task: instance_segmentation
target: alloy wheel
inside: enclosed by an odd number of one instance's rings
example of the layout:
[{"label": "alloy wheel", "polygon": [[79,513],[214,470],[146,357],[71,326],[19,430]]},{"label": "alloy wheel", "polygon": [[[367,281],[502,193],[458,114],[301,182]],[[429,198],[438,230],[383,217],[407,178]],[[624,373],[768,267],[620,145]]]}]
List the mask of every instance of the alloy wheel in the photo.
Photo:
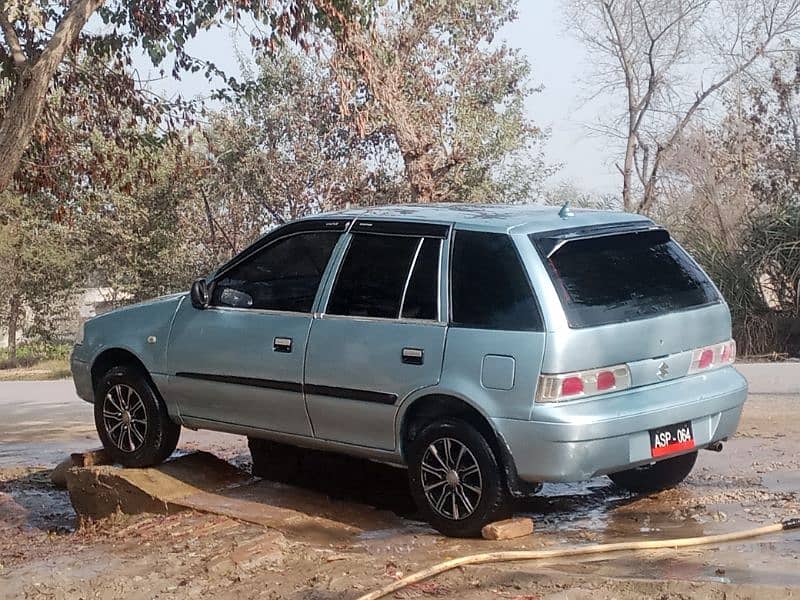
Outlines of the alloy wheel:
[{"label": "alloy wheel", "polygon": [[448,519],[461,520],[470,516],[478,506],[482,493],[482,479],[478,461],[468,447],[456,439],[445,437],[433,441],[426,450],[420,463],[422,485],[427,501],[436,513]]},{"label": "alloy wheel", "polygon": [[136,452],[144,443],[147,431],[147,415],[145,405],[139,394],[131,386],[124,384],[117,384],[110,388],[104,398],[103,411],[103,418],[106,431],[111,442],[120,450],[124,452]]}]

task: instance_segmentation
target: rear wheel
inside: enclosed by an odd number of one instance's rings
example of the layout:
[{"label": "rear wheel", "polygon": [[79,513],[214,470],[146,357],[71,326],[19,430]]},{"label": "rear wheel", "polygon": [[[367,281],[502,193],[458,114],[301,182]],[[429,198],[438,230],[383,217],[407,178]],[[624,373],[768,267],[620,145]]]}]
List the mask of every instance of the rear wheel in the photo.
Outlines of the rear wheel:
[{"label": "rear wheel", "polygon": [[95,424],[102,444],[113,461],[128,467],[146,467],[159,464],[169,457],[176,448],[180,433],[180,426],[171,420],[165,406],[147,376],[138,369],[128,366],[118,366],[109,370],[100,381],[96,389],[94,408]]},{"label": "rear wheel", "polygon": [[509,515],[509,503],[499,463],[486,439],[471,424],[455,419],[444,419],[426,426],[410,444],[408,469],[411,492],[420,511],[426,520],[441,533],[454,537],[475,537],[479,535],[483,526]]},{"label": "rear wheel", "polygon": [[650,493],[674,487],[683,481],[689,474],[693,468],[697,457],[697,451],[687,454],[678,456],[660,461],[653,464],[610,474],[609,478],[618,486],[635,493]]}]

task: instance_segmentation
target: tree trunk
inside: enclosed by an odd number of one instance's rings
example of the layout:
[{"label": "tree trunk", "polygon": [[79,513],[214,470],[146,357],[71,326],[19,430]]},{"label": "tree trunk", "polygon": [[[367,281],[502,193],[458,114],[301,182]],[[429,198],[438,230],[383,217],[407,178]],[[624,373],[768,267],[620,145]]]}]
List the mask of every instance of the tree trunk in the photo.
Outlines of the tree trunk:
[{"label": "tree trunk", "polygon": [[0,125],[0,193],[8,187],[29,144],[37,121],[43,109],[50,83],[67,50],[75,43],[83,27],[91,16],[102,4],[103,0],[74,0],[66,12],[41,56],[32,64],[27,63],[21,69],[13,95],[7,107]]},{"label": "tree trunk", "polygon": [[625,155],[624,164],[622,169],[623,183],[622,197],[623,201],[623,207],[626,212],[634,212],[634,203],[632,197],[632,182],[635,156],[636,140],[635,133],[632,129],[632,124],[628,136]]},{"label": "tree trunk", "polygon": [[403,157],[405,165],[405,174],[411,188],[413,201],[419,203],[428,203],[435,202],[437,193],[442,191],[437,189],[431,157],[426,153],[418,154],[404,153]]},{"label": "tree trunk", "polygon": [[8,357],[12,359],[16,358],[17,348],[17,343],[16,343],[18,327],[19,316],[21,305],[18,294],[13,294],[10,299],[9,303],[8,330]]}]

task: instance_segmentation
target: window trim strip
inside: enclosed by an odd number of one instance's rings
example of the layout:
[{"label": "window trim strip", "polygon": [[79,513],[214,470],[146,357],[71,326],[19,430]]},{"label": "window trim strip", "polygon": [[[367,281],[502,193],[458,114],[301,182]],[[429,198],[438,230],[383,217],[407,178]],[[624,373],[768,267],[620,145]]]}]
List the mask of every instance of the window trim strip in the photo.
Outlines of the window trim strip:
[{"label": "window trim strip", "polygon": [[412,237],[431,237],[444,239],[448,237],[451,226],[446,224],[440,224],[423,222],[407,221],[399,221],[372,219],[357,219],[350,228],[349,232],[352,234],[366,233],[392,235],[400,235]]},{"label": "window trim strip", "polygon": [[405,301],[410,282],[422,247],[425,241],[425,237],[421,237],[419,241],[409,268],[403,290],[397,318],[400,319],[402,318]]}]

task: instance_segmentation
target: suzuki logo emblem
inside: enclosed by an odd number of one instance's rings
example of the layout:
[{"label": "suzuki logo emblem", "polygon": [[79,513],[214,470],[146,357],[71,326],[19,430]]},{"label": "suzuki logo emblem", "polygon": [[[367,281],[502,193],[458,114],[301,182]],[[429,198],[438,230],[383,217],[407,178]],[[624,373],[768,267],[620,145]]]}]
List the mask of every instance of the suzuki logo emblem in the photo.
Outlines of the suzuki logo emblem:
[{"label": "suzuki logo emblem", "polygon": [[657,372],[658,378],[662,379],[668,375],[669,373],[669,365],[665,362],[662,361],[659,366]]}]

